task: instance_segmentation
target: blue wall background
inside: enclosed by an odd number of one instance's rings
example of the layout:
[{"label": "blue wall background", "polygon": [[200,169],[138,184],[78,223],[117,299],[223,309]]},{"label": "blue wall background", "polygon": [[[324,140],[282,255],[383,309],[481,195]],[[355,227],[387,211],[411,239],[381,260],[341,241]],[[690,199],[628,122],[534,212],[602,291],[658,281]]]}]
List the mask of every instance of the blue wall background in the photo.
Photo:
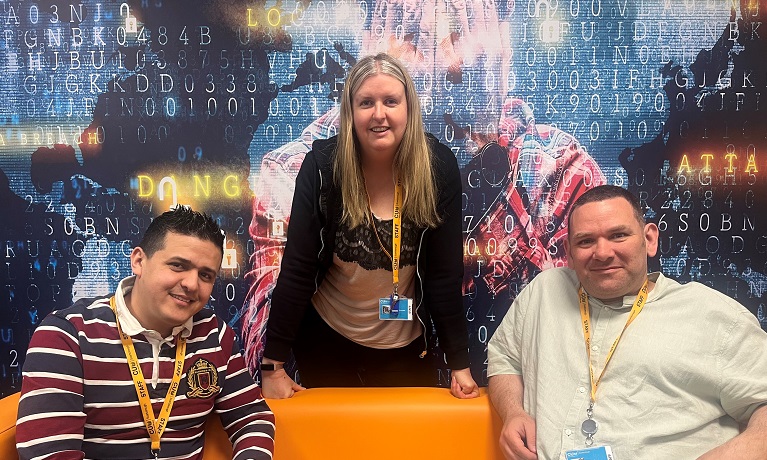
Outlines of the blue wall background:
[{"label": "blue wall background", "polygon": [[388,51],[408,64],[419,91],[427,128],[455,151],[464,175],[465,295],[475,378],[485,384],[486,342],[518,292],[539,270],[563,263],[560,214],[582,188],[605,182],[626,187],[638,194],[661,229],[661,252],[652,265],[681,281],[702,281],[746,304],[767,329],[763,299],[767,269],[767,222],[764,217],[767,167],[767,30],[763,26],[766,1],[547,0],[305,1],[25,1],[0,1],[0,240],[4,246],[0,278],[0,396],[19,391],[24,354],[32,332],[46,314],[79,298],[110,293],[130,271],[127,256],[152,218],[178,202],[212,214],[226,230],[229,266],[218,280],[210,306],[242,334],[251,362],[257,358],[270,287],[279,268],[295,173],[312,139],[334,134],[338,99],[347,70],[360,55]]}]

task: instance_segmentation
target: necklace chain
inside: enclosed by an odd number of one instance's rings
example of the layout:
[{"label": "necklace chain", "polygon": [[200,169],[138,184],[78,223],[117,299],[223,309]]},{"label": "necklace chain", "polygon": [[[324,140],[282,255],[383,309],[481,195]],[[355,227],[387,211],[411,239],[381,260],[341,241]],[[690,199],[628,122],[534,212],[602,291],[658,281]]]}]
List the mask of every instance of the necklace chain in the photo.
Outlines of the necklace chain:
[{"label": "necklace chain", "polygon": [[389,260],[393,262],[391,254],[387,250],[382,241],[376,227],[374,215],[372,211],[372,207],[370,197],[366,189],[366,193],[368,202],[368,208],[370,216],[372,228],[381,248],[389,259]]}]

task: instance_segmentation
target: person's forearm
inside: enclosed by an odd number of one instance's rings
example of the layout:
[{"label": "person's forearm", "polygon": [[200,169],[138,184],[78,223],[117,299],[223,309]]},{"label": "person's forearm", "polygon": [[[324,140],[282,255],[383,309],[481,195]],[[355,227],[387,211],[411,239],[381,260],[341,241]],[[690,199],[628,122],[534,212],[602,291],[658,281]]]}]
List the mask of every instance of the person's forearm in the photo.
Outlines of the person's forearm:
[{"label": "person's forearm", "polygon": [[745,430],[740,434],[731,440],[699,457],[699,460],[767,460],[767,405],[763,405],[753,413]]},{"label": "person's forearm", "polygon": [[222,384],[222,392],[216,397],[215,408],[233,444],[234,454],[233,459],[266,459],[271,458],[274,448],[275,418],[247,369],[237,347],[231,337],[232,331],[227,326],[222,346],[226,344],[233,344],[226,370],[226,376]]},{"label": "person's forearm", "polygon": [[537,460],[537,435],[535,421],[524,411],[523,400],[524,388],[522,376],[514,374],[506,375],[497,375],[490,378],[489,385],[489,391],[491,402],[503,421],[499,444],[505,458],[517,460]]},{"label": "person's forearm", "polygon": [[20,459],[44,458],[54,460],[78,460],[84,458],[83,437],[85,425],[83,371],[76,331],[70,322],[55,315],[49,315],[32,336],[23,369],[23,377],[16,424],[16,445]]},{"label": "person's forearm", "polygon": [[510,418],[520,413],[524,413],[523,402],[523,398],[524,388],[522,376],[514,374],[505,374],[490,377],[489,384],[489,395],[494,408],[504,422]]},{"label": "person's forearm", "polygon": [[236,430],[231,430],[235,435],[233,442],[233,460],[247,459],[252,460],[267,460],[272,458],[274,450],[275,420],[274,416],[264,400],[259,400],[242,408],[248,413],[241,420],[246,422],[245,425],[235,424]]}]

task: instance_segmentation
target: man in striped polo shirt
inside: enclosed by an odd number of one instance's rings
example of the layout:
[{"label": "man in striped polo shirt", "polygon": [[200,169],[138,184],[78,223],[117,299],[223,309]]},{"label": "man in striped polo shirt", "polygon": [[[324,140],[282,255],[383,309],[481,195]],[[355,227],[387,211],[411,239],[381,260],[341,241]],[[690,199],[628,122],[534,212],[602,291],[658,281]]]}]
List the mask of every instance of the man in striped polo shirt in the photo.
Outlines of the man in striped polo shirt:
[{"label": "man in striped polo shirt", "polygon": [[215,410],[232,440],[235,460],[272,458],[275,419],[246,367],[234,331],[206,306],[222,261],[224,236],[211,217],[180,206],[157,217],[149,226],[139,246],[132,251],[130,259],[134,275],[121,280],[114,295],[77,301],[72,307],[49,314],[32,335],[23,370],[23,381],[17,424],[17,448],[21,459],[202,459],[203,427],[209,413]]}]

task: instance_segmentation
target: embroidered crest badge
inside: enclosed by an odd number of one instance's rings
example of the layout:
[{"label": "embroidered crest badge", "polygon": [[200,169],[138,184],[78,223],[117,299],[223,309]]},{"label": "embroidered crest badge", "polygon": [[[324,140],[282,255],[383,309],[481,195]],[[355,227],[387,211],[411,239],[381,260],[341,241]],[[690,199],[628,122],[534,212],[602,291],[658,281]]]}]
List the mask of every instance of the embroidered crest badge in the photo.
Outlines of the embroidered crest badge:
[{"label": "embroidered crest badge", "polygon": [[187,377],[188,385],[190,390],[186,393],[187,397],[194,398],[207,398],[220,391],[220,387],[217,386],[218,380],[218,372],[215,366],[207,360],[200,358],[189,368]]}]

